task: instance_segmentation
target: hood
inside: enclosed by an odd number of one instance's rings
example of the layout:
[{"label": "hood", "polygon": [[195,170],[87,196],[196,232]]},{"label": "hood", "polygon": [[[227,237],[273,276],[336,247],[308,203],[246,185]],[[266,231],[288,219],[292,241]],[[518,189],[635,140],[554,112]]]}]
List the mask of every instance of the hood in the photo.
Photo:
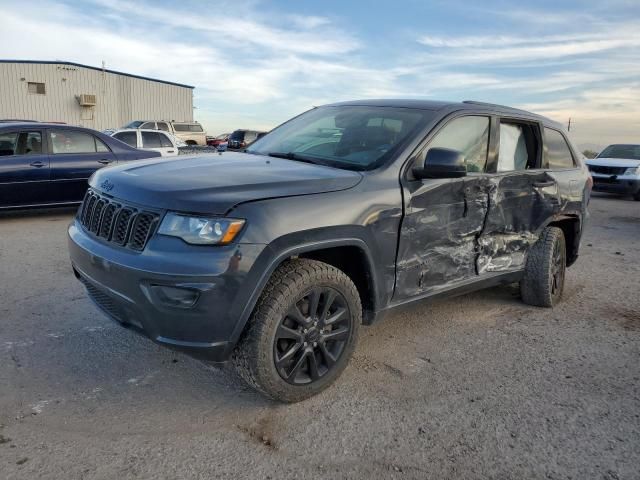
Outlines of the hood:
[{"label": "hood", "polygon": [[263,199],[322,193],[348,189],[358,184],[363,176],[356,172],[283,159],[240,153],[227,152],[222,154],[171,157],[166,160],[144,160],[101,169],[94,174],[89,183],[95,189],[119,199],[145,206],[186,212],[224,214],[240,203]]},{"label": "hood", "polygon": [[640,166],[640,160],[629,159],[613,158],[602,158],[598,157],[593,159],[587,159],[585,163],[588,165],[600,166],[617,167],[625,167],[627,168]]}]

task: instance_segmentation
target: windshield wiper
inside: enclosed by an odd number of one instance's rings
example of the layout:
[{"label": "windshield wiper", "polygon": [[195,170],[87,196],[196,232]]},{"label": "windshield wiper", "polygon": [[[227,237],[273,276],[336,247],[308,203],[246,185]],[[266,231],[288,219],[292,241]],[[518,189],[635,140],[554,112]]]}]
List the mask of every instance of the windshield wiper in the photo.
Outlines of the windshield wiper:
[{"label": "windshield wiper", "polygon": [[318,159],[313,158],[306,156],[300,155],[293,152],[269,152],[267,155],[271,157],[281,158],[286,159],[309,163],[319,165],[327,165]]}]

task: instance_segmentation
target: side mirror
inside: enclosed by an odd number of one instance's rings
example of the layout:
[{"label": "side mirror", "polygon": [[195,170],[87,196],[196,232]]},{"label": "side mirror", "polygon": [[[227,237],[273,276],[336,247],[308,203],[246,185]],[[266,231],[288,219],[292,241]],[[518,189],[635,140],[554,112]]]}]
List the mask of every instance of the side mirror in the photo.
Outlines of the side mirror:
[{"label": "side mirror", "polygon": [[458,178],[466,176],[467,172],[464,156],[462,153],[456,150],[435,147],[428,150],[423,167],[414,167],[412,171],[414,175],[417,179],[438,178]]}]

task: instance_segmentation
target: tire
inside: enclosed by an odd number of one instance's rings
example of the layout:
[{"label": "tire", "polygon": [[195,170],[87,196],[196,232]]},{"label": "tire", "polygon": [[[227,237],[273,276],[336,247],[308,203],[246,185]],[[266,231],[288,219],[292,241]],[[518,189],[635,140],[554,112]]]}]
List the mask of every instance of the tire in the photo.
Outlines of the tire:
[{"label": "tire", "polygon": [[636,201],[640,201],[640,190],[633,195],[633,199]]},{"label": "tire", "polygon": [[284,262],[273,274],[266,286],[256,306],[232,357],[237,372],[251,386],[275,400],[290,403],[301,401],[317,394],[332,384],[340,375],[346,366],[356,346],[362,315],[361,301],[356,287],[349,277],[339,269],[322,262],[306,259],[295,259]]},{"label": "tire", "polygon": [[547,227],[533,246],[529,250],[526,263],[524,276],[520,283],[521,299],[527,304],[542,307],[553,307],[561,298],[563,292],[566,268],[566,249],[563,231],[556,227]]}]

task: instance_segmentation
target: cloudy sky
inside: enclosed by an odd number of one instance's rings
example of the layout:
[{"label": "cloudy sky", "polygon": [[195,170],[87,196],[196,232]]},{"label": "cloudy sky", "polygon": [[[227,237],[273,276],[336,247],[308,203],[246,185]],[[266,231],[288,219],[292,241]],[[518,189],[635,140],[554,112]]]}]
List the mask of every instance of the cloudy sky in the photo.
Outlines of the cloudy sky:
[{"label": "cloudy sky", "polygon": [[267,129],[312,106],[344,99],[398,97],[456,100],[473,99],[516,106],[542,113],[565,123],[571,117],[573,138],[583,146],[640,141],[640,0],[601,0],[521,2],[486,0],[480,6],[467,1],[377,0],[270,1],[242,0],[165,2],[161,0],[0,1],[0,59],[65,60],[97,66],[104,60],[110,69],[195,85],[195,117],[213,134],[239,127]]}]

